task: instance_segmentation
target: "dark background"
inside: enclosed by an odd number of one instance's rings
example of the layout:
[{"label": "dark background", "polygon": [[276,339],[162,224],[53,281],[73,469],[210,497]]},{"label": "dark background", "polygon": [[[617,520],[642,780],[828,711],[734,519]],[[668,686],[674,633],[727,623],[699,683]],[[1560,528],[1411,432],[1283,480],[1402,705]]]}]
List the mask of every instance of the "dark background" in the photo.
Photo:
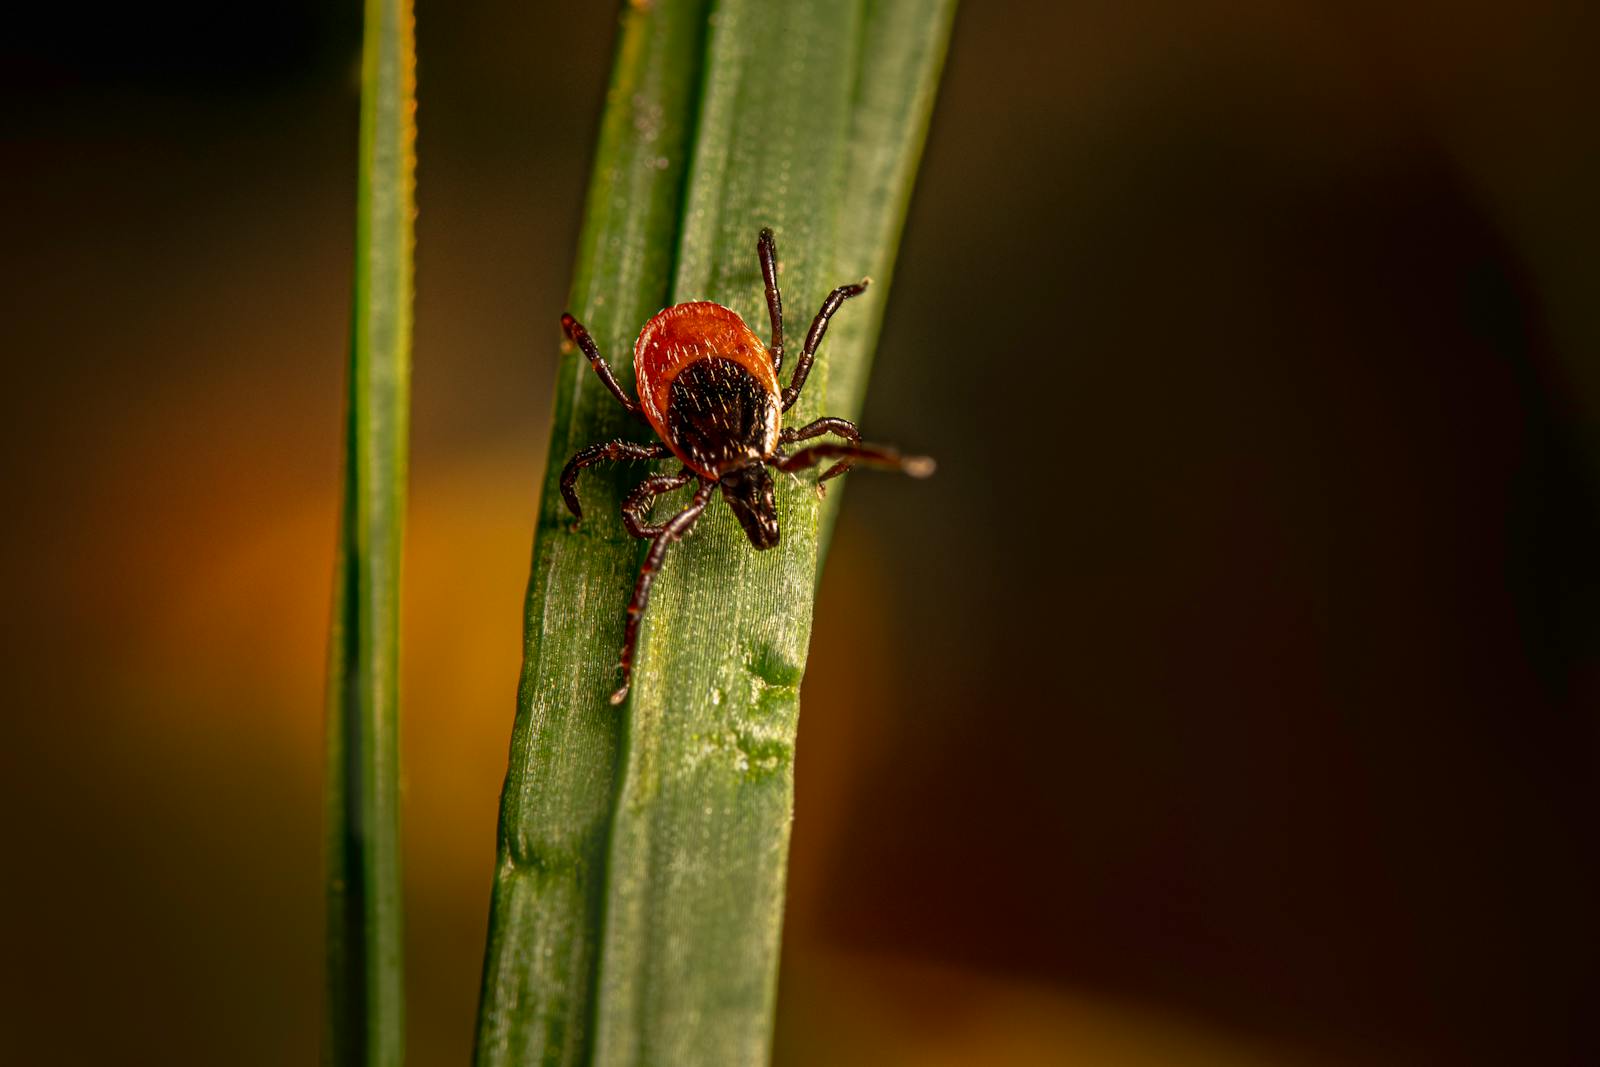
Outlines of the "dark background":
[{"label": "dark background", "polygon": [[[778,1042],[783,1064],[1595,1063],[1595,715],[1600,692],[1600,229],[1599,40],[1580,6],[1240,0],[1030,3],[971,0],[960,16],[862,425],[941,461],[936,480],[853,479],[823,588],[808,675]],[[40,6],[14,16],[4,38],[3,268],[5,664],[10,690],[0,765],[5,817],[0,1055],[11,1062],[308,1063],[319,1040],[319,732],[352,254],[359,10],[303,3]],[[406,847],[412,1062],[464,1063],[470,1045],[535,499],[543,465],[558,328],[615,21],[607,3],[421,5],[415,412],[405,640]]]}]

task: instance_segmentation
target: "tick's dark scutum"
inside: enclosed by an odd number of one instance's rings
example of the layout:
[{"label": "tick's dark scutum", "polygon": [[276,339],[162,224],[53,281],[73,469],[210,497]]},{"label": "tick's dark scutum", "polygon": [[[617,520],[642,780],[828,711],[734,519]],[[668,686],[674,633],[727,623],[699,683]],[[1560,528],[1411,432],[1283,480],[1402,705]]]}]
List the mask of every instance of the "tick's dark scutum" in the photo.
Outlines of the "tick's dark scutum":
[{"label": "tick's dark scutum", "polygon": [[711,357],[693,362],[676,375],[670,387],[667,420],[677,445],[700,467],[719,472],[728,465],[763,456],[770,446],[768,437],[777,427],[777,398],[740,364],[730,359]]}]

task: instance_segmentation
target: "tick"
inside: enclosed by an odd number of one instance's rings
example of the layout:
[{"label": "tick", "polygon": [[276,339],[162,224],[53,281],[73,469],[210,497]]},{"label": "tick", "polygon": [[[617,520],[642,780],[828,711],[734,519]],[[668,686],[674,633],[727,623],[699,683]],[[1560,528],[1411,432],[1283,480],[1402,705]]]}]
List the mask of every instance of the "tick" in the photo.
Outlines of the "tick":
[{"label": "tick", "polygon": [[[647,322],[636,341],[634,357],[637,401],[623,391],[586,328],[568,313],[561,318],[566,337],[580,348],[603,383],[625,409],[651,426],[659,442],[645,445],[620,438],[581,449],[566,463],[559,482],[563,499],[577,520],[583,519],[575,484],[581,469],[601,462],[676,457],[682,465],[678,473],[653,475],[639,484],[620,506],[624,525],[632,536],[650,541],[627,611],[620,657],[621,685],[611,696],[611,704],[620,704],[628,692],[640,621],[647,606],[651,585],[668,547],[688,533],[719,489],[756,550],[771,549],[781,538],[769,468],[792,473],[835,459],[819,476],[817,486],[846,472],[856,462],[902,471],[918,479],[932,473],[935,464],[927,457],[902,455],[892,448],[863,444],[853,421],[825,416],[797,428],[782,428],[782,416],[798,400],[831,318],[842,304],[865,291],[870,279],[833,289],[812,322],[788,386],[780,387],[778,376],[784,361],[783,320],[773,233],[763,228],[756,243],[771,326],[771,344],[765,345],[734,310],[705,300],[665,308]],[[692,483],[696,485],[690,504],[662,523],[648,521],[654,498]],[[787,452],[785,446],[830,434],[842,439]]]}]

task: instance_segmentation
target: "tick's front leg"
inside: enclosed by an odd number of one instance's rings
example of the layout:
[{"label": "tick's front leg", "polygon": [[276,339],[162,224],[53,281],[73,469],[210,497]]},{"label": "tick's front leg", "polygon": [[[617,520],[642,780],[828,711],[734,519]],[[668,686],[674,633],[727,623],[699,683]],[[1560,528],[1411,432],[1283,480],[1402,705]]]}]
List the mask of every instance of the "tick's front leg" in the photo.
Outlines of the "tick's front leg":
[{"label": "tick's front leg", "polygon": [[777,455],[766,461],[779,471],[792,472],[809,468],[827,459],[845,459],[884,469],[896,470],[916,478],[925,478],[933,473],[936,466],[934,460],[926,456],[908,456],[891,447],[865,444],[840,444],[826,443],[805,448],[791,455]]},{"label": "tick's front leg", "polygon": [[[792,443],[815,438],[831,432],[853,444],[860,444],[861,438],[858,428],[852,421],[837,417],[821,417],[803,427],[781,431],[779,439],[781,443]],[[823,483],[848,471],[851,466],[851,460],[847,458],[839,461],[828,468],[818,477],[817,486],[819,494],[825,492]]]},{"label": "tick's front leg", "polygon": [[582,510],[575,488],[578,475],[583,468],[602,462],[629,459],[651,459],[662,458],[671,454],[666,445],[658,444],[646,445],[619,439],[586,447],[574,455],[564,467],[560,479],[560,491],[567,506],[575,518],[574,529],[582,518]]},{"label": "tick's front leg", "polygon": [[653,476],[640,483],[630,494],[621,507],[624,526],[632,536],[643,539],[658,536],[665,528],[666,524],[648,525],[650,509],[658,496],[686,485],[697,477],[685,467],[679,474]]}]

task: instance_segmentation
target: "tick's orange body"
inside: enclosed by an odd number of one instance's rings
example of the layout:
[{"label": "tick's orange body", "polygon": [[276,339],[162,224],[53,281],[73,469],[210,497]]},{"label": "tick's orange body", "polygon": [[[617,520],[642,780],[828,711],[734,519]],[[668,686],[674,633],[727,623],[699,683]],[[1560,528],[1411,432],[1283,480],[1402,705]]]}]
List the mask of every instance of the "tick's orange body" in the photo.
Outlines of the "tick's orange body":
[{"label": "tick's orange body", "polygon": [[[634,364],[639,400],[648,421],[658,436],[684,464],[699,475],[716,479],[723,473],[706,462],[706,456],[687,451],[670,417],[672,387],[681,370],[707,359],[731,360],[751,376],[773,398],[775,415],[780,388],[769,350],[736,312],[712,301],[695,301],[666,308],[647,321],[636,342]],[[768,432],[764,432],[755,455],[769,455],[776,444],[778,421],[773,417]]]},{"label": "tick's orange body", "polygon": [[[836,287],[827,297],[808,331],[789,386],[780,388],[777,376],[784,361],[783,324],[775,243],[771,230],[762,230],[757,245],[772,333],[771,345],[764,344],[735,311],[710,301],[694,301],[666,308],[647,321],[636,342],[634,364],[638,400],[631,399],[618,383],[589,333],[570,313],[561,318],[566,336],[584,352],[603,384],[627,411],[647,421],[660,443],[644,444],[620,438],[583,448],[567,462],[559,480],[562,496],[575,518],[583,518],[575,486],[582,468],[603,461],[676,457],[684,464],[680,473],[647,476],[629,495],[621,508],[624,526],[634,536],[651,540],[628,608],[620,661],[622,684],[610,699],[617,704],[627,695],[634,651],[651,584],[668,545],[687,534],[716,492],[721,492],[755,550],[773,549],[780,537],[773,483],[766,467],[789,473],[835,460],[819,477],[817,486],[860,462],[924,477],[934,469],[927,457],[904,457],[892,449],[861,444],[855,424],[843,418],[821,417],[801,427],[781,428],[782,416],[797,400],[831,316],[845,300],[863,293],[869,281]],[[654,498],[692,483],[697,487],[688,506],[660,524],[649,521]],[[827,434],[843,438],[843,444],[818,444],[789,453],[783,447]]]}]

